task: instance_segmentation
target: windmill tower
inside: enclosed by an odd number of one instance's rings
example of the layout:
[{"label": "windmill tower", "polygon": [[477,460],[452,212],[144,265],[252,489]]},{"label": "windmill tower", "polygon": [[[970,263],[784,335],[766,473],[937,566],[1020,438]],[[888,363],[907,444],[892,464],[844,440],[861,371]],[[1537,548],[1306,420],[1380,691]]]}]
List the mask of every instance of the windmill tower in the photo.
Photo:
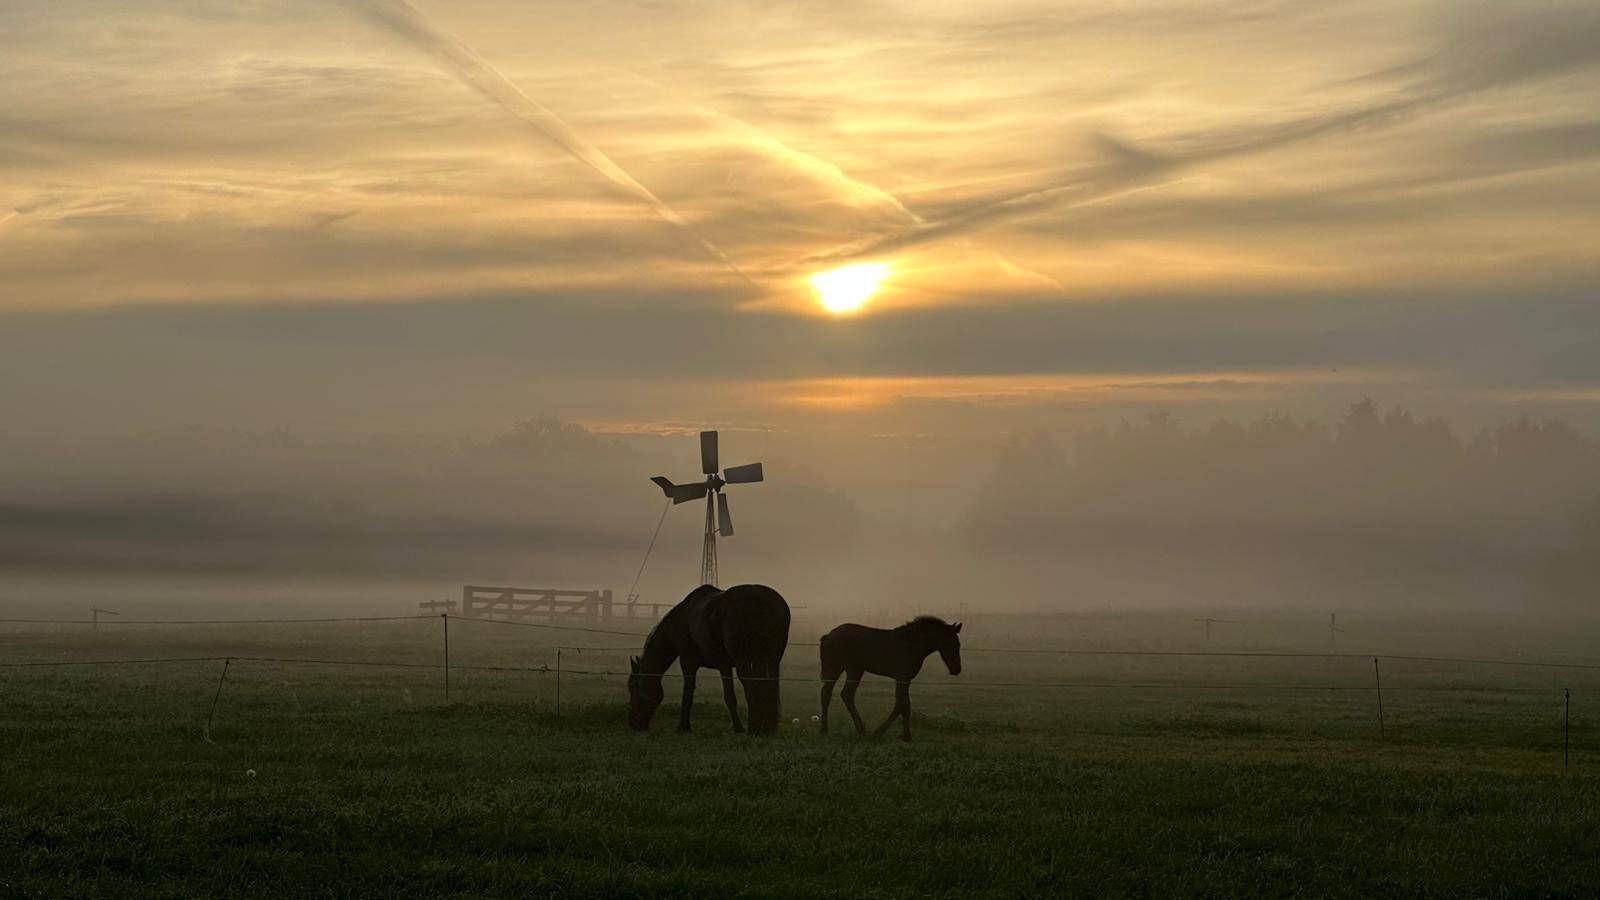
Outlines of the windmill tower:
[{"label": "windmill tower", "polygon": [[675,484],[662,475],[650,478],[675,505],[705,497],[706,506],[700,583],[716,585],[718,576],[716,539],[719,533],[725,537],[734,535],[727,498],[723,491],[724,485],[760,482],[764,480],[762,464],[758,462],[728,468],[719,474],[718,431],[702,431],[700,437],[703,481],[686,484]]}]

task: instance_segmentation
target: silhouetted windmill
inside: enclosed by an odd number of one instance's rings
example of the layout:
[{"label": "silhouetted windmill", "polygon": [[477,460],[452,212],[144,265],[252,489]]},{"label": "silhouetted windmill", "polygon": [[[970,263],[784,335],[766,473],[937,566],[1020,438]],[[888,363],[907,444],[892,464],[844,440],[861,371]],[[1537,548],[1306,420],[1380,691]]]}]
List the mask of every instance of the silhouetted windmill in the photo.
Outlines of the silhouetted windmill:
[{"label": "silhouetted windmill", "polygon": [[674,505],[704,497],[706,501],[705,524],[701,572],[701,583],[715,585],[718,579],[716,541],[718,533],[725,537],[734,534],[726,495],[721,491],[726,484],[752,483],[764,481],[762,464],[758,462],[729,468],[719,474],[718,431],[702,431],[700,435],[702,473],[707,476],[704,481],[687,484],[675,484],[664,476],[655,476],[650,479],[659,486]]},{"label": "silhouetted windmill", "polygon": [[1336,613],[1330,613],[1329,630],[1329,643],[1330,649],[1336,645],[1336,634],[1345,630],[1343,627],[1338,625],[1336,621]]}]

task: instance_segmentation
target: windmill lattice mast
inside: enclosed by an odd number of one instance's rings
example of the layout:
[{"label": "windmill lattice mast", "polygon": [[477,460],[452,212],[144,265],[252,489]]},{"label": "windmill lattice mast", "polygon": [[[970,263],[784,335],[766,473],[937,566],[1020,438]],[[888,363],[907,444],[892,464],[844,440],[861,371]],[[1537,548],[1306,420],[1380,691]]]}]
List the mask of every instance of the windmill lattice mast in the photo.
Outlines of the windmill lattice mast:
[{"label": "windmill lattice mast", "polygon": [[[717,550],[716,540],[717,532],[712,495],[709,491],[707,496],[700,580],[701,584],[717,585],[718,581]],[[728,534],[732,534],[731,525]]]},{"label": "windmill lattice mast", "polygon": [[760,462],[727,468],[719,473],[718,431],[702,431],[700,437],[703,481],[689,484],[675,484],[664,476],[654,476],[651,480],[659,486],[674,505],[705,497],[706,507],[700,576],[702,584],[716,585],[718,581],[717,536],[727,537],[734,534],[727,498],[723,491],[725,485],[762,482],[765,478]]}]

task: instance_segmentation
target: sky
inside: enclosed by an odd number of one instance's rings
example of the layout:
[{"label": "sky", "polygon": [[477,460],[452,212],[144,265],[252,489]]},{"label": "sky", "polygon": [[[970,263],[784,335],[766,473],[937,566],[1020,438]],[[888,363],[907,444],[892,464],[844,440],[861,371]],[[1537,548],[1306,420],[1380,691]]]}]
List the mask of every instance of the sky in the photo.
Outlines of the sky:
[{"label": "sky", "polygon": [[[900,437],[999,433],[1035,422],[1081,423],[1160,406],[1193,418],[1277,410],[1326,418],[1363,394],[1473,423],[1524,409],[1600,426],[1600,315],[1593,302],[1600,242],[1600,8],[1591,2],[1186,2],[1182,3],[554,2],[387,0],[61,0],[4,4],[0,19],[0,414],[30,430],[65,436],[204,426],[342,433],[487,434],[543,413],[613,433],[680,433],[697,427]],[[860,310],[836,315],[819,303],[813,276],[862,264],[885,276]]]},{"label": "sky", "polygon": [[[76,603],[88,579],[200,577],[416,578],[432,593],[483,580],[601,585],[675,598],[698,560],[699,511],[669,508],[656,569],[638,563],[664,502],[647,476],[692,477],[697,429],[720,429],[726,463],[765,462],[769,480],[734,497],[740,531],[723,554],[730,578],[780,581],[817,606],[1174,602],[1217,604],[1376,596],[1361,560],[1399,485],[1443,483],[1439,497],[1471,494],[1480,538],[1458,540],[1455,507],[1428,493],[1413,574],[1384,588],[1409,603],[1589,594],[1572,550],[1584,541],[1592,470],[1537,461],[1594,454],[1561,429],[1505,431],[1506,469],[1539,484],[1542,545],[1506,561],[1495,514],[1476,431],[1526,413],[1600,436],[1600,6],[1591,1],[1382,0],[1150,2],[524,2],[516,0],[27,0],[0,5],[0,473],[0,575],[42,579]],[[1178,463],[1134,459],[1129,489],[1156,491],[1151,520],[1117,526],[1118,490],[1100,513],[1068,499],[1045,511],[1060,545],[1029,563],[1004,548],[1031,505],[1090,489],[1099,470],[1065,462],[1081,437],[1124,420],[1206,429],[1221,416],[1258,427],[1205,432],[1260,478],[1241,490],[1292,498],[1270,475],[1372,501],[1334,534],[1317,521],[1221,522],[1196,544],[1192,514],[1230,515],[1227,504],[1168,495]],[[1282,413],[1332,426],[1361,398],[1451,423],[1455,439],[1395,418],[1387,483],[1357,453],[1348,480],[1322,483],[1327,430],[1281,460]],[[1246,551],[1287,524],[1296,527],[1267,566]],[[967,545],[977,521],[998,544]]]}]

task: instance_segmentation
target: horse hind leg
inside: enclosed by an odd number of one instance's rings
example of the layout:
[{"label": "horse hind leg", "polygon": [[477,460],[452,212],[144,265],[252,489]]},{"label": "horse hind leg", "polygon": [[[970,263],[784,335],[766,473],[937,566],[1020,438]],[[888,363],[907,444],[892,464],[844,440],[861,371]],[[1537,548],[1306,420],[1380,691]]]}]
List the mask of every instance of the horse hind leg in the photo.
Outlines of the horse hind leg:
[{"label": "horse hind leg", "polygon": [[782,700],[780,674],[781,670],[781,662],[775,661],[767,674],[770,703],[770,713],[769,734],[776,734],[780,725],[782,712]]},{"label": "horse hind leg", "polygon": [[747,733],[753,737],[768,733],[768,719],[775,721],[775,717],[770,714],[770,700],[766,691],[766,682],[752,666],[739,667],[739,678],[743,685],[748,713],[748,726]]},{"label": "horse hind leg", "polygon": [[754,735],[776,735],[780,719],[781,693],[778,679],[779,667],[777,663],[750,666],[741,672],[749,710],[749,734]]},{"label": "horse hind leg", "polygon": [[745,727],[741,721],[738,708],[737,694],[735,689],[732,669],[723,669],[721,673],[724,700],[729,712],[734,733],[744,733]]}]

